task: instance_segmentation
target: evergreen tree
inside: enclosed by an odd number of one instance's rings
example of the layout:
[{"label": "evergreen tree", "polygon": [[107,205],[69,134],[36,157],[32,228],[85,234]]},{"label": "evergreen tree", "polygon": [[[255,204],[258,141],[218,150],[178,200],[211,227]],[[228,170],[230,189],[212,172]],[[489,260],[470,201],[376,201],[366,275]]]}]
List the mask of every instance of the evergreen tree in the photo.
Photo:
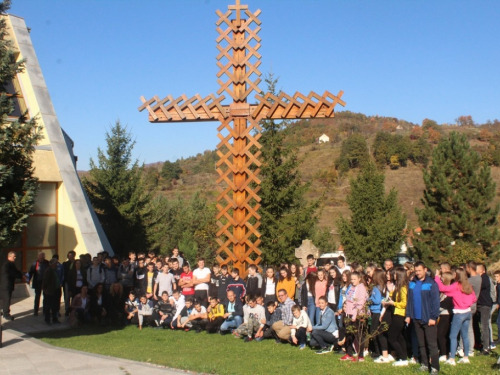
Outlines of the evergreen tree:
[{"label": "evergreen tree", "polygon": [[[14,110],[13,92],[8,92],[8,87],[13,87],[12,82],[18,73],[23,71],[25,61],[16,61],[16,52],[12,43],[8,38],[6,20],[3,16],[0,20],[0,114],[1,118],[0,129],[0,248],[8,246],[20,235],[27,223],[28,215],[32,213],[38,188],[38,181],[34,176],[33,157],[35,146],[41,138],[40,129],[35,118],[28,119],[28,112],[24,113],[14,121],[9,116]],[[0,14],[4,15],[10,7],[10,1],[3,1],[0,5]]]},{"label": "evergreen tree", "polygon": [[351,211],[351,218],[340,217],[337,223],[341,242],[349,260],[364,263],[368,261],[382,263],[384,259],[394,257],[399,251],[404,239],[403,231],[406,224],[406,218],[397,202],[397,191],[393,189],[386,196],[384,186],[385,176],[378,172],[374,164],[369,163],[354,180],[350,180],[351,191],[347,198],[347,202]]},{"label": "evergreen tree", "polygon": [[[319,206],[319,200],[310,203],[306,202],[305,195],[311,184],[303,184],[298,169],[300,161],[297,154],[297,150],[284,145],[285,135],[283,125],[272,120],[265,120],[261,122],[262,130],[260,141],[262,154],[260,159],[262,163],[260,176],[262,180],[260,194],[262,207],[258,210],[261,215],[261,225],[259,229],[261,233],[263,258],[266,263],[273,264],[295,260],[294,252],[296,247],[299,247],[303,239],[311,236],[317,221],[317,210]],[[277,81],[271,73],[266,79],[269,92],[276,96],[276,87]]]},{"label": "evergreen tree", "polygon": [[119,254],[125,254],[129,251],[147,251],[149,244],[145,222],[151,214],[151,195],[144,187],[142,179],[143,167],[139,166],[138,161],[132,162],[132,150],[135,143],[132,139],[130,133],[117,121],[110,131],[106,133],[107,148],[105,153],[98,147],[98,167],[91,158],[89,176],[83,179],[82,183],[98,216],[110,243],[114,251]]},{"label": "evergreen tree", "polygon": [[433,151],[432,163],[430,167],[424,171],[424,177],[425,189],[422,201],[424,209],[416,209],[422,231],[415,244],[417,253],[420,258],[438,262],[448,259],[450,253],[454,252],[452,244],[470,243],[474,249],[478,244],[489,258],[498,248],[499,234],[496,225],[500,206],[491,204],[496,192],[496,186],[492,180],[489,167],[482,162],[479,154],[472,150],[465,135],[453,132],[447,137],[442,139]]}]

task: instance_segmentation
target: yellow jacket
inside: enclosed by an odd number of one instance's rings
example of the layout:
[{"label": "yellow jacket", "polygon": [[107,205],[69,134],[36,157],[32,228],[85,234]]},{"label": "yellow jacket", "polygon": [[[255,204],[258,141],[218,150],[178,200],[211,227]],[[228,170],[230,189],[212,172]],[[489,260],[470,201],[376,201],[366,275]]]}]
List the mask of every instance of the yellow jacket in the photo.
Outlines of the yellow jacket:
[{"label": "yellow jacket", "polygon": [[210,310],[208,313],[208,317],[210,321],[212,321],[216,319],[218,317],[224,317],[224,306],[220,303],[218,303],[215,308],[211,308],[210,306]]},{"label": "yellow jacket", "polygon": [[390,297],[394,302],[394,308],[395,306],[394,314],[397,315],[402,316],[406,316],[406,311],[407,297],[408,291],[407,287],[403,287],[400,291],[398,297],[398,301],[395,301],[393,297],[394,295],[394,291],[390,293]]},{"label": "yellow jacket", "polygon": [[286,278],[282,281],[278,281],[276,288],[276,294],[277,296],[279,290],[283,289],[286,290],[288,297],[292,300],[294,300],[295,292],[295,286],[296,288],[295,282],[295,278],[293,277],[292,276],[289,282]]}]

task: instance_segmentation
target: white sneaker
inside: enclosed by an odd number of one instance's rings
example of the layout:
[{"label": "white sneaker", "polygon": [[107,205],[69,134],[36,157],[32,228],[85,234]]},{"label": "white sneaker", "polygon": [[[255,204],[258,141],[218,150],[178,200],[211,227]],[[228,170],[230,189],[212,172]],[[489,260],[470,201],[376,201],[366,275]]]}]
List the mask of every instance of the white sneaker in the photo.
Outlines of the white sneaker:
[{"label": "white sneaker", "polygon": [[392,365],[397,367],[404,366],[408,366],[408,360],[397,360],[399,361],[395,361]]},{"label": "white sneaker", "polygon": [[369,352],[368,350],[364,350],[363,355],[365,356],[363,357],[368,357],[370,353]]},{"label": "white sneaker", "polygon": [[395,360],[395,358],[390,354],[388,354],[388,357],[391,362],[394,362]]},{"label": "white sneaker", "polygon": [[474,351],[470,351],[468,357],[474,357]]},{"label": "white sneaker", "polygon": [[379,357],[373,361],[375,362],[373,363],[389,363],[392,361],[387,357],[380,356],[381,357]]},{"label": "white sneaker", "polygon": [[408,361],[410,365],[411,364],[417,364],[417,362],[415,358],[413,357]]},{"label": "white sneaker", "polygon": [[447,356],[445,355],[439,357],[439,362],[446,362],[447,358]]},{"label": "white sneaker", "polygon": [[461,364],[470,364],[470,362],[468,358],[463,358],[459,360],[458,363]]},{"label": "white sneaker", "polygon": [[489,348],[491,349],[489,350],[493,350],[496,349],[496,345],[495,344],[491,344]]},{"label": "white sneaker", "polygon": [[456,364],[455,360],[450,358],[450,359],[447,360],[443,363],[445,364],[453,366],[457,365]]},{"label": "white sneaker", "polygon": [[464,353],[463,349],[459,349],[456,354],[461,357],[464,357]]}]

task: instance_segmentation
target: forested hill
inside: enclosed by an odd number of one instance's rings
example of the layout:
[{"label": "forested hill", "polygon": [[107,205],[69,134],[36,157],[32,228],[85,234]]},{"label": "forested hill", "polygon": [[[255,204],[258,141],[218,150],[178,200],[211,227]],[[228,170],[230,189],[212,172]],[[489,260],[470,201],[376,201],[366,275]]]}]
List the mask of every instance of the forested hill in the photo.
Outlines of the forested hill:
[{"label": "forested hill", "polygon": [[[312,199],[324,196],[324,204],[319,226],[333,228],[340,213],[348,216],[349,212],[345,199],[349,189],[349,181],[358,171],[358,165],[367,158],[376,162],[380,169],[385,170],[386,180],[386,189],[396,188],[399,193],[399,200],[408,215],[409,225],[414,228],[417,224],[414,208],[419,205],[423,189],[422,168],[430,162],[431,149],[441,138],[453,130],[466,134],[472,147],[481,154],[486,163],[491,164],[493,179],[500,185],[500,121],[496,120],[483,124],[477,124],[468,116],[462,116],[457,119],[455,124],[438,124],[434,121],[426,119],[420,125],[391,117],[371,116],[345,111],[337,113],[334,119],[301,120],[284,124],[283,129],[286,134],[286,143],[298,149],[303,162],[300,168],[304,182],[311,181],[312,185],[308,197]],[[168,197],[179,195],[187,198],[197,191],[201,191],[215,201],[217,194],[215,164],[218,158],[215,151],[207,150],[195,156],[171,162],[148,164],[145,169],[145,178],[149,187]],[[318,138],[325,133],[331,140],[327,143],[318,143]]]}]

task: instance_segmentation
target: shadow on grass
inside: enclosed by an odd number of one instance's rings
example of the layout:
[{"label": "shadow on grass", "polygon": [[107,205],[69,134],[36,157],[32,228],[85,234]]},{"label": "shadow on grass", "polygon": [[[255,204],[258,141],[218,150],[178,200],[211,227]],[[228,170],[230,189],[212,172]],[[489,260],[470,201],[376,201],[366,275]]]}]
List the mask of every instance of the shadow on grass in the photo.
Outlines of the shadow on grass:
[{"label": "shadow on grass", "polygon": [[120,331],[127,327],[124,325],[114,325],[110,324],[105,326],[90,323],[77,327],[70,327],[66,329],[53,330],[34,333],[30,334],[33,337],[37,339],[59,339],[75,337],[80,337],[100,335],[109,333],[115,331]]}]

